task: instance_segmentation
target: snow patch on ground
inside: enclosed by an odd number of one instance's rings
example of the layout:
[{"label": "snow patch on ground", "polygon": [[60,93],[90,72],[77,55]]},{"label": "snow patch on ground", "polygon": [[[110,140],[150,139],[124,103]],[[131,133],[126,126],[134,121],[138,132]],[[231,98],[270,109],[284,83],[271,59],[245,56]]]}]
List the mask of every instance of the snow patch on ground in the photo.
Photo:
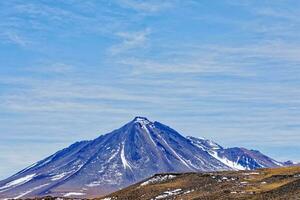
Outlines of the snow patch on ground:
[{"label": "snow patch on ground", "polygon": [[192,192],[194,192],[193,188],[192,190],[188,190],[183,193],[184,194],[188,194]]},{"label": "snow patch on ground", "polygon": [[144,186],[150,184],[157,183],[172,179],[176,177],[175,175],[160,175],[155,177],[154,177],[142,183],[141,182],[141,186]]},{"label": "snow patch on ground", "polygon": [[162,199],[177,195],[182,193],[182,189],[177,189],[170,191],[166,191],[162,194],[154,198],[157,199]]},{"label": "snow patch on ground", "polygon": [[246,176],[253,175],[259,175],[261,173],[257,172],[250,172],[246,173],[244,173],[242,174]]},{"label": "snow patch on ground", "polygon": [[94,181],[88,184],[85,185],[88,187],[95,187],[101,185],[101,182],[99,181]]},{"label": "snow patch on ground", "polygon": [[64,194],[64,197],[76,196],[80,196],[85,195],[85,193],[75,192],[71,192]]}]

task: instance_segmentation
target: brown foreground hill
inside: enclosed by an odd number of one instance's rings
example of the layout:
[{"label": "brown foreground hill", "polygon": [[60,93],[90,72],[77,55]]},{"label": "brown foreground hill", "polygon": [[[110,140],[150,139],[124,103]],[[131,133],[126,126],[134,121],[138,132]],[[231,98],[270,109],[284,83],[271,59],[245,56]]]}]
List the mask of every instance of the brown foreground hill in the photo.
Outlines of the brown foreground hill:
[{"label": "brown foreground hill", "polygon": [[158,174],[142,182],[138,183],[99,199],[112,200],[118,199],[121,200],[145,200],[149,199],[156,200],[161,199],[188,200],[193,199],[214,200],[235,199],[266,200],[270,199],[275,200],[279,199],[290,200],[300,200],[300,167],[285,167],[287,168],[261,169],[253,171],[230,171],[207,173],[193,173],[171,174]]}]

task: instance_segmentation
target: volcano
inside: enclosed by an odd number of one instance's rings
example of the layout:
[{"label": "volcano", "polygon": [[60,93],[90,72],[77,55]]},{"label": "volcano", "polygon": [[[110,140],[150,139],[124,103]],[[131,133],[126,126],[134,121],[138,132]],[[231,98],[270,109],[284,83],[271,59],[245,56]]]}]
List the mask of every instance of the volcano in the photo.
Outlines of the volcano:
[{"label": "volcano", "polygon": [[158,173],[173,172],[196,172],[230,170],[240,170],[282,166],[284,164],[268,157],[257,151],[240,148],[231,148],[227,149],[210,140],[192,137],[184,137],[173,129],[159,122],[153,122],[144,117],[135,117],[134,119],[120,128],[93,140],[77,142],[66,148],[28,167],[14,175],[0,182],[0,198],[19,198],[43,196],[72,197],[80,198],[101,196],[120,189]]}]

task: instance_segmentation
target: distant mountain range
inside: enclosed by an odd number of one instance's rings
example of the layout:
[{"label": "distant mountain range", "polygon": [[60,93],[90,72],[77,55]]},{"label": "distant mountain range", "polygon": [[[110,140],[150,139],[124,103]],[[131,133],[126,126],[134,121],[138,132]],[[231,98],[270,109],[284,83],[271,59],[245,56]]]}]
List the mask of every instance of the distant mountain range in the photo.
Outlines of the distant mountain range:
[{"label": "distant mountain range", "polygon": [[120,189],[158,173],[171,172],[196,172],[230,170],[243,170],[290,165],[292,163],[283,163],[270,158],[255,150],[250,150],[243,148],[224,148],[213,141],[201,138],[189,137],[184,137],[173,129],[159,122],[152,122],[144,117],[135,117],[134,119],[120,128],[104,135],[102,135],[94,140],[77,142],[66,148],[40,161],[10,177],[0,182],[0,198],[19,198],[52,195],[50,196],[69,197],[94,197],[112,192]]}]

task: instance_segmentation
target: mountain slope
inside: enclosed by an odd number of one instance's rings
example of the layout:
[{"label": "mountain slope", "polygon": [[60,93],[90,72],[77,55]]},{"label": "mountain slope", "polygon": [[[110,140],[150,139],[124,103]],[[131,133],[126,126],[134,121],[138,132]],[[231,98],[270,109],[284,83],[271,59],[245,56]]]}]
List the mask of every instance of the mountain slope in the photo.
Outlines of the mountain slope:
[{"label": "mountain slope", "polygon": [[286,163],[282,163],[270,158],[256,150],[249,150],[245,148],[233,147],[235,148],[224,148],[213,141],[202,138],[197,138],[189,136],[187,138],[196,146],[203,150],[207,152],[216,159],[228,166],[234,169],[239,170],[251,170],[259,168],[267,168],[278,167],[286,165],[287,166],[291,164]]},{"label": "mountain slope", "polygon": [[[205,147],[195,143],[196,139],[186,138],[174,130],[167,126],[158,122],[152,122],[143,117],[136,117],[135,119],[118,129],[99,137],[94,140],[78,142],[27,168],[7,179],[0,182],[0,197],[11,198],[32,197],[50,195],[55,196],[78,197],[93,197],[111,192],[127,186],[143,179],[157,173],[168,172],[184,172],[207,171],[230,170],[237,169],[220,158],[225,149],[213,142],[207,142]],[[225,155],[230,159],[234,160],[234,153]]]}]

